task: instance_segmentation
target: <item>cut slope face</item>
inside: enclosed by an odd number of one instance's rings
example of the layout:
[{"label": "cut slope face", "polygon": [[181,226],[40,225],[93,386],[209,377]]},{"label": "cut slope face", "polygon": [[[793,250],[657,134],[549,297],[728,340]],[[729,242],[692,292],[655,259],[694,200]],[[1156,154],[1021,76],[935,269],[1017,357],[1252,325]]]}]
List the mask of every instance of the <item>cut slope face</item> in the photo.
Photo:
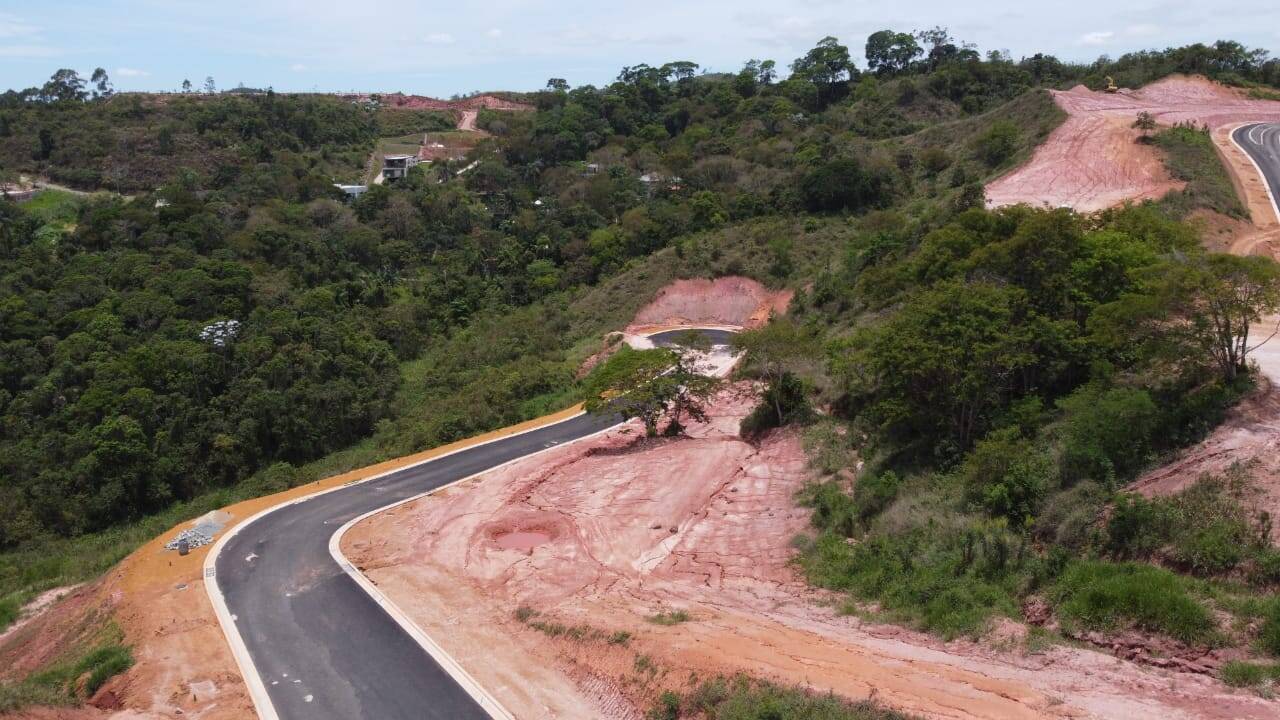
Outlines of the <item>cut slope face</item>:
[{"label": "cut slope face", "polygon": [[721,325],[752,328],[764,324],[772,314],[780,314],[785,311],[793,293],[788,290],[770,291],[758,282],[744,277],[730,276],[713,280],[701,279],[678,280],[659,291],[654,299],[637,313],[628,331],[635,332],[648,328],[693,325]]},{"label": "cut slope face", "polygon": [[[1034,153],[1030,161],[986,186],[988,206],[996,207],[1022,203],[1034,205],[1067,206],[1080,211],[1096,211],[1128,201],[1155,199],[1183,185],[1169,175],[1154,147],[1136,142],[1140,132],[1130,127],[1139,112],[1149,112],[1162,126],[1188,121],[1217,130],[1248,122],[1280,120],[1280,102],[1250,99],[1241,92],[1201,77],[1171,76],[1136,91],[1126,90],[1111,94],[1090,91],[1082,85],[1067,91],[1052,91],[1055,100],[1069,116]],[[1214,138],[1224,150],[1225,135],[1215,131]],[[1240,172],[1236,162],[1228,156],[1233,172]]]},{"label": "cut slope face", "polygon": [[[635,424],[498,469],[466,483],[358,523],[343,539],[343,553],[519,718],[636,719],[663,689],[682,686],[688,677],[742,672],[881,702],[929,718],[1125,717],[1130,718],[1271,718],[1275,706],[1261,698],[1231,691],[1208,677],[1145,668],[1099,652],[1062,647],[1032,656],[1001,652],[964,641],[945,643],[913,632],[843,617],[830,610],[831,596],[808,587],[790,565],[792,537],[808,528],[809,509],[795,506],[794,495],[809,477],[798,436],[776,432],[754,445],[740,439],[735,430],[752,403],[746,387],[737,386],[713,402],[708,423],[690,423],[691,438],[641,441]],[[674,624],[654,621],[672,610],[686,611]]]}]

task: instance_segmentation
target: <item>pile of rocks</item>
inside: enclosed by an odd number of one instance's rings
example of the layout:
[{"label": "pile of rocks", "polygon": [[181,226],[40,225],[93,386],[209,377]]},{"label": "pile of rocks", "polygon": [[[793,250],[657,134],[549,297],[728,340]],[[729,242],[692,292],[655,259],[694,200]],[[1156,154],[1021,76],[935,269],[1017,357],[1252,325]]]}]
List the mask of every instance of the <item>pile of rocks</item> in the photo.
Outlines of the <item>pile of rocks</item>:
[{"label": "pile of rocks", "polygon": [[183,540],[186,540],[188,549],[193,549],[213,542],[213,538],[212,534],[204,531],[200,528],[193,528],[180,531],[176,537],[165,545],[166,550],[177,550]]}]

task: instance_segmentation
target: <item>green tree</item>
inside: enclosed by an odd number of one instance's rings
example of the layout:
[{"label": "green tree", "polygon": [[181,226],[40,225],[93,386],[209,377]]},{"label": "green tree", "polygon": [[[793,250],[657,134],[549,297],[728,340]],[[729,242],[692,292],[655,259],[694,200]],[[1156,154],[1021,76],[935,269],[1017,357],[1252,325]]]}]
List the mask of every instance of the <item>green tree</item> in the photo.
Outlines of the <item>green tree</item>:
[{"label": "green tree", "polygon": [[1029,314],[1026,293],[1020,288],[949,280],[908,300],[901,310],[876,327],[867,329],[832,347],[831,370],[848,393],[866,406],[866,414],[883,436],[936,444],[941,453],[965,449],[987,432],[994,417],[1040,360],[1034,350],[1043,343],[1036,338],[1045,331],[1040,322]]},{"label": "green tree", "polygon": [[908,70],[914,60],[923,54],[923,50],[911,34],[895,32],[891,30],[881,30],[870,35],[866,43],[865,54],[870,71],[883,75],[894,75]]},{"label": "green tree", "polygon": [[1131,127],[1142,131],[1142,139],[1145,141],[1149,139],[1149,133],[1156,128],[1157,124],[1155,119],[1149,111],[1140,111],[1137,116]]},{"label": "green tree", "polygon": [[734,336],[733,347],[743,355],[742,360],[746,366],[768,384],[765,398],[769,403],[773,418],[772,426],[783,426],[799,408],[785,404],[786,393],[780,392],[788,377],[798,372],[801,367],[819,357],[821,350],[821,338],[814,329],[798,323],[788,316],[778,316],[759,328],[744,331]]},{"label": "green tree", "polygon": [[795,60],[791,66],[793,74],[791,78],[807,81],[817,88],[820,108],[843,97],[848,92],[848,83],[855,75],[857,71],[846,46],[840,44],[836,37],[828,36],[820,40],[817,45],[802,57]]},{"label": "green tree", "polygon": [[698,372],[692,351],[663,348],[636,350],[625,346],[589,375],[584,386],[586,397],[584,407],[589,412],[600,414],[617,414],[626,419],[639,418],[643,421],[648,437],[656,436],[660,419],[670,409],[670,419],[666,434],[676,434],[682,431],[682,418],[687,415],[696,418],[705,418],[705,404],[718,386],[718,380]]},{"label": "green tree", "polygon": [[1260,345],[1251,343],[1253,326],[1265,316],[1280,310],[1280,264],[1261,256],[1240,256],[1192,251],[1189,255],[1176,256],[1145,270],[1141,276],[1139,289],[1099,309],[1098,317],[1091,325],[1096,337],[1103,342],[1117,347],[1136,339],[1146,345],[1151,355],[1168,359],[1197,358],[1215,368],[1224,381],[1230,382],[1248,369],[1249,354]]},{"label": "green tree", "polygon": [[90,82],[96,87],[92,95],[96,98],[104,98],[109,97],[114,93],[107,72],[101,67],[95,69],[91,77]]}]

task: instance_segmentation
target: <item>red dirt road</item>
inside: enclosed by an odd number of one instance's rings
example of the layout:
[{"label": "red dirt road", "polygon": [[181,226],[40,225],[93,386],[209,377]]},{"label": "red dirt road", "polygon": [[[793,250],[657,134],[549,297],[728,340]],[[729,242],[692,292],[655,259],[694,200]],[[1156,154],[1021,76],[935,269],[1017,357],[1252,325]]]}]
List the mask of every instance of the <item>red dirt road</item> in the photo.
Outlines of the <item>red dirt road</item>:
[{"label": "red dirt road", "polygon": [[[1054,91],[1055,100],[1069,116],[1035,152],[1029,162],[986,186],[988,205],[994,207],[1023,203],[1034,205],[1067,206],[1080,211],[1094,211],[1131,201],[1157,198],[1182,185],[1169,176],[1155,148],[1135,142],[1140,132],[1130,127],[1139,112],[1150,112],[1162,126],[1186,121],[1208,126],[1216,131],[1252,121],[1280,121],[1280,102],[1250,99],[1240,91],[1199,77],[1173,76],[1136,91],[1126,90],[1113,94],[1094,92],[1080,86],[1068,91]],[[1224,134],[1215,131],[1215,140],[1225,153]],[[1255,223],[1264,221],[1251,201]]]}]

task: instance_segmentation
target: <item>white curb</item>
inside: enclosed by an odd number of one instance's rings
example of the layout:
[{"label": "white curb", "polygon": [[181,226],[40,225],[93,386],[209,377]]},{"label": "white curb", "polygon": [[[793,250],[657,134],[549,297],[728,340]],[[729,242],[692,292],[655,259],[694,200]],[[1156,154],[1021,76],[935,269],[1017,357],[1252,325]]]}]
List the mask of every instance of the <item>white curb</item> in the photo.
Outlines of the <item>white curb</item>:
[{"label": "white curb", "polygon": [[[463,447],[355,481],[282,502],[259,512],[233,527],[214,544],[204,561],[203,570],[205,588],[247,687],[260,720],[280,720],[218,585],[216,574],[217,558],[224,545],[242,529],[274,511],[336,491],[375,480],[482,446],[562,424],[587,414],[581,411],[566,418]],[[542,453],[589,439],[614,429],[625,423],[617,423],[594,433],[524,455],[409,498],[394,502],[366,513],[347,522],[329,538],[329,551],[334,560],[403,629],[495,720],[513,720],[512,714],[470,676],[457,661],[435,642],[365,576],[354,567],[340,551],[341,536],[359,521]],[[738,326],[690,326],[689,330],[708,329],[742,331]],[[716,375],[727,375],[734,363],[729,363],[726,367],[717,369]],[[667,329],[651,331],[647,336],[671,331]]]},{"label": "white curb", "polygon": [[[1251,154],[1238,143],[1235,138],[1235,132],[1241,128],[1251,125],[1259,125],[1272,124],[1259,121],[1252,121],[1238,124],[1230,128],[1228,132],[1228,137],[1234,147],[1238,150],[1250,161],[1258,175],[1269,200],[1277,222],[1280,223],[1280,207],[1267,179],[1261,168]],[[1247,206],[1247,197],[1244,199]]]}]

